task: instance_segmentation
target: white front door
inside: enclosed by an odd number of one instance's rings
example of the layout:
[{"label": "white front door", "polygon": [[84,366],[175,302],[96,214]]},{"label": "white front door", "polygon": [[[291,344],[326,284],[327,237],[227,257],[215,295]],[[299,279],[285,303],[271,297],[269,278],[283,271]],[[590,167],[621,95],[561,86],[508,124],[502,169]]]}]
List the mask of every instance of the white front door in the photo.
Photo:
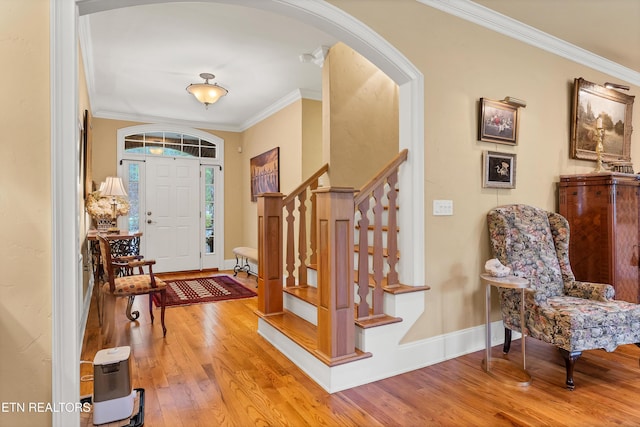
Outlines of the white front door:
[{"label": "white front door", "polygon": [[200,270],[200,208],[199,204],[200,172],[199,162],[190,159],[147,156],[145,163],[146,174],[145,195],[145,212],[140,215],[140,220],[144,222],[145,258],[157,260],[152,270],[159,272],[194,270]]}]

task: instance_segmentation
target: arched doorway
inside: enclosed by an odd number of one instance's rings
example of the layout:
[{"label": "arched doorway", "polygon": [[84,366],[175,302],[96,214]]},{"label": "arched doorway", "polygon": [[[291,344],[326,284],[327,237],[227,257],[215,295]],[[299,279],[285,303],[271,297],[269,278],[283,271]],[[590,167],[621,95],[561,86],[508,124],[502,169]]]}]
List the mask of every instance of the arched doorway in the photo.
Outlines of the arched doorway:
[{"label": "arched doorway", "polygon": [[[78,175],[75,140],[77,117],[77,13],[83,15],[113,8],[164,2],[170,0],[78,0],[61,0],[51,4],[51,75],[52,87],[51,100],[52,122],[52,239],[53,243],[52,276],[53,335],[52,364],[52,402],[77,402],[79,386],[78,357],[82,338],[79,333],[77,260],[79,255],[78,240],[78,197],[67,189],[76,188]],[[294,0],[265,0],[261,2],[238,0],[235,4],[261,8],[299,19],[337,37],[368,59],[395,81],[399,87],[400,149],[407,148],[411,154],[399,178],[402,190],[399,202],[403,207],[400,213],[399,222],[413,231],[414,236],[424,236],[424,86],[422,73],[394,47],[364,24],[341,10],[326,2],[301,2]],[[403,265],[399,272],[403,283],[424,284],[424,238],[402,239],[399,249],[403,255]],[[78,425],[77,413],[53,413],[53,426]],[[207,0],[212,3],[225,3],[225,0]]]}]

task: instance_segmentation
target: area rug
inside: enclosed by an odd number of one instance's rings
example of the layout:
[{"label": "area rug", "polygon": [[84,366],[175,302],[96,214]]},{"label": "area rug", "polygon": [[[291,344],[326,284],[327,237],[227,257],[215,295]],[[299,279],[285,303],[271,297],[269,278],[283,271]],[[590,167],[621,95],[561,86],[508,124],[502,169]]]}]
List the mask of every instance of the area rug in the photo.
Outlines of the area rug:
[{"label": "area rug", "polygon": [[[196,304],[253,297],[258,294],[240,284],[229,276],[220,275],[211,277],[176,280],[164,280],[167,285],[166,300],[165,307]],[[160,299],[158,294],[153,294],[153,299],[156,307],[160,307]]]}]

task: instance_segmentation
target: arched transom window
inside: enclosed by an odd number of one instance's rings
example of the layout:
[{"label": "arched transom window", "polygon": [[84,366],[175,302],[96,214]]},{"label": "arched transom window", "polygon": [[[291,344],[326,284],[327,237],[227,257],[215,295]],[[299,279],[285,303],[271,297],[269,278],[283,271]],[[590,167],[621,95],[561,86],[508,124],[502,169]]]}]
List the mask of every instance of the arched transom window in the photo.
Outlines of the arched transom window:
[{"label": "arched transom window", "polygon": [[143,132],[125,135],[124,140],[124,152],[130,154],[152,155],[161,156],[206,158],[213,159],[218,157],[217,144],[198,137],[183,133],[159,131]]}]

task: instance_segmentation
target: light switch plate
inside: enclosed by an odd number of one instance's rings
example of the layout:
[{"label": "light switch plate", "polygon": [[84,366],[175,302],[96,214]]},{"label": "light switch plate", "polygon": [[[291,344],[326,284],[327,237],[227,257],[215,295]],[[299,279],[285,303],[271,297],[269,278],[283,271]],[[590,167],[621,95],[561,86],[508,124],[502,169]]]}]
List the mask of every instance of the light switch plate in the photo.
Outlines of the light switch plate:
[{"label": "light switch plate", "polygon": [[433,216],[453,216],[453,200],[433,200]]}]

